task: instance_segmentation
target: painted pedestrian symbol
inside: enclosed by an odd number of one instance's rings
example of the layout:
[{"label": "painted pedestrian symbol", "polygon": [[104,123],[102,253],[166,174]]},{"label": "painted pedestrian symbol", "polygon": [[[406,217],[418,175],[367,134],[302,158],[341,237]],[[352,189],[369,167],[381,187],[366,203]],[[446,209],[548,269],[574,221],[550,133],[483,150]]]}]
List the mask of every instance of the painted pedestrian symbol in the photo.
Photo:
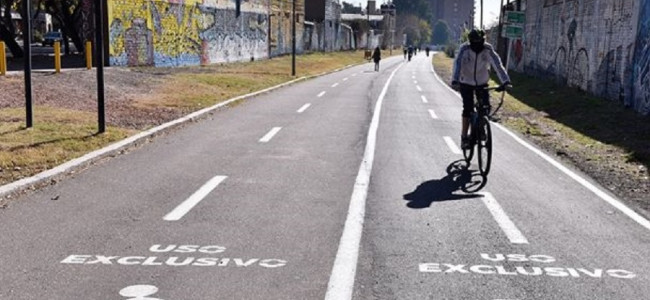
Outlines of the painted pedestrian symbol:
[{"label": "painted pedestrian symbol", "polygon": [[126,300],[162,300],[164,299],[148,297],[157,293],[159,289],[155,286],[149,285],[132,285],[134,286],[129,286],[122,289],[119,293],[120,295],[129,298]]}]

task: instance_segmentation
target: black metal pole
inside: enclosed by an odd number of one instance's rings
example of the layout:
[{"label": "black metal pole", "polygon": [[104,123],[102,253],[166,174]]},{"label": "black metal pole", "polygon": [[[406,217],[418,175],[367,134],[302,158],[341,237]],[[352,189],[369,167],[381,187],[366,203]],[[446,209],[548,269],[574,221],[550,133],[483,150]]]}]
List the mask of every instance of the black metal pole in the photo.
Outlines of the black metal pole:
[{"label": "black metal pole", "polygon": [[26,110],[26,128],[33,128],[33,115],[32,82],[31,78],[32,74],[31,45],[32,36],[31,15],[31,0],[23,0],[25,19],[23,23],[23,37],[24,59],[24,78],[25,88]]},{"label": "black metal pole", "polygon": [[95,43],[96,45],[95,50],[95,54],[97,73],[98,120],[98,133],[103,133],[106,131],[105,112],[105,98],[104,75],[104,50],[103,35],[104,31],[103,5],[104,0],[95,0],[95,28],[96,32]]},{"label": "black metal pole", "polygon": [[292,76],[296,76],[296,0],[293,0],[292,17],[292,69]]}]

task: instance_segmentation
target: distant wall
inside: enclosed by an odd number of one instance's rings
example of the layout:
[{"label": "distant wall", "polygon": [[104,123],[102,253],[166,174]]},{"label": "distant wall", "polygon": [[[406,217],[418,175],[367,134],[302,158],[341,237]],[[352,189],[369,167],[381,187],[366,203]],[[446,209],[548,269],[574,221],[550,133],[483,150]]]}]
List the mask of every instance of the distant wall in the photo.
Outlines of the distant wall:
[{"label": "distant wall", "polygon": [[266,0],[250,0],[242,2],[241,15],[236,17],[234,1],[216,0],[108,0],[109,40],[110,65],[125,66],[174,66],[208,64],[224,62],[242,61],[268,57],[268,6]]},{"label": "distant wall", "polygon": [[510,66],[528,73],[544,77],[552,77],[560,83],[567,84],[606,98],[617,100],[646,114],[650,111],[648,80],[648,65],[649,55],[648,44],[650,23],[650,0],[541,0],[527,2],[526,13],[526,25],[524,42],[515,42],[510,52]]}]

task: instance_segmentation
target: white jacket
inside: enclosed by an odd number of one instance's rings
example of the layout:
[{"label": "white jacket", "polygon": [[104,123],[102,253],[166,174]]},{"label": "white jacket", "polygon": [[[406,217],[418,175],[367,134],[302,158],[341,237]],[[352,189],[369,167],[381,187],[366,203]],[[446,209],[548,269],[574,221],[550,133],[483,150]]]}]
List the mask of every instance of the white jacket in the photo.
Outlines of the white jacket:
[{"label": "white jacket", "polygon": [[489,43],[485,43],[484,49],[478,53],[475,52],[470,49],[469,43],[464,43],[461,47],[454,63],[453,74],[452,80],[464,84],[475,86],[487,85],[489,78],[489,71],[488,67],[491,65],[496,72],[502,84],[511,81],[497,54]]}]

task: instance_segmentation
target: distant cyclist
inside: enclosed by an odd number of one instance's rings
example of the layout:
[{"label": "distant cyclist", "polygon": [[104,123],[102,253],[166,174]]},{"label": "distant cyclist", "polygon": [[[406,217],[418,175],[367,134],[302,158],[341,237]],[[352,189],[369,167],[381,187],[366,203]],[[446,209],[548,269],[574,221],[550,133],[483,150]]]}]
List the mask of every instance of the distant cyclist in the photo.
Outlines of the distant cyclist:
[{"label": "distant cyclist", "polygon": [[479,101],[488,101],[489,96],[489,92],[483,88],[488,87],[489,75],[489,65],[496,71],[501,84],[497,91],[503,91],[510,86],[510,79],[498,55],[490,44],[485,42],[485,34],[484,30],[474,29],[469,32],[469,41],[461,46],[454,63],[452,82],[454,89],[459,90],[463,100],[462,124],[461,139],[461,147],[465,149],[470,147],[468,135],[469,125],[469,119],[474,109],[473,101],[474,93]]}]

